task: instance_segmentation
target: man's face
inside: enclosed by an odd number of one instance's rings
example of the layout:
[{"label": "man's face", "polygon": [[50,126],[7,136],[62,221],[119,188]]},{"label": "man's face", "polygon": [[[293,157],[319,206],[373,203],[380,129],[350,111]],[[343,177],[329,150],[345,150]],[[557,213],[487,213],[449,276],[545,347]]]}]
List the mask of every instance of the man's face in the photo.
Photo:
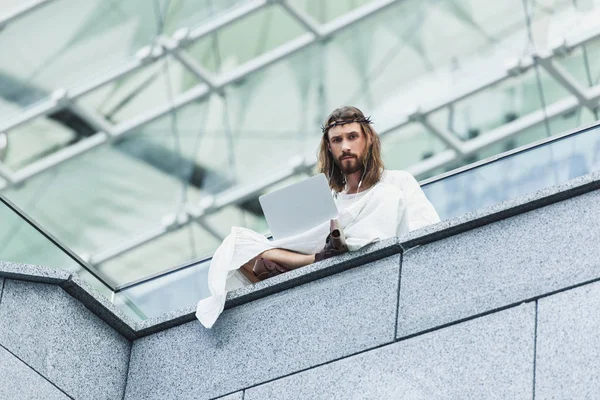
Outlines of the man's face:
[{"label": "man's face", "polygon": [[360,171],[362,167],[362,156],[366,146],[366,138],[359,123],[354,122],[348,124],[336,126],[328,130],[328,137],[329,141],[328,145],[336,163],[342,172],[347,175]]}]

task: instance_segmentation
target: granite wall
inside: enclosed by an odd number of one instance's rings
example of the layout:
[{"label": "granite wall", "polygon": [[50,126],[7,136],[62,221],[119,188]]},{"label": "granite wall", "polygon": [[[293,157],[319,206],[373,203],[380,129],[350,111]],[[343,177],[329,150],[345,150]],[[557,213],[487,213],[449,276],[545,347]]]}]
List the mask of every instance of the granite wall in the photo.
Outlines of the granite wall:
[{"label": "granite wall", "polygon": [[131,342],[98,317],[59,286],[53,283],[33,282],[4,278],[0,297],[0,372],[0,399],[54,398],[99,399],[121,399],[124,392],[131,346]]},{"label": "granite wall", "polygon": [[52,282],[46,277],[33,282],[30,274],[0,272],[2,291],[0,295],[0,398],[246,399],[363,399],[600,398],[600,245],[600,192],[596,175],[574,188],[573,184],[513,203],[508,203],[371,246],[366,250],[291,272],[229,294],[226,310],[211,330],[204,329],[193,317],[194,306],[151,320],[133,324],[106,304],[97,305],[75,288],[81,283],[70,279]]}]

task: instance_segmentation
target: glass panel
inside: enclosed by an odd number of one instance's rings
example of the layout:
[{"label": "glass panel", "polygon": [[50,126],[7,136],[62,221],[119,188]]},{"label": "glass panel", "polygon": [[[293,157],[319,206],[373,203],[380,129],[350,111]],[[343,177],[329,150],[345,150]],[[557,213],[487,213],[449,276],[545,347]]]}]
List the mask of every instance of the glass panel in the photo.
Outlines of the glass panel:
[{"label": "glass panel", "polygon": [[164,23],[164,33],[171,35],[178,29],[184,27],[192,27],[196,25],[200,25],[204,21],[216,18],[244,4],[249,2],[249,0],[178,0],[163,2],[163,5],[169,6]]},{"label": "glass panel", "polygon": [[527,150],[479,167],[425,185],[423,189],[442,219],[450,218],[545,188],[600,169],[600,128],[595,127],[584,132],[566,137],[549,144]]},{"label": "glass panel", "polygon": [[571,0],[526,0],[527,7],[530,13],[532,21],[532,35],[536,48],[548,48],[561,41],[564,37],[579,35],[584,33],[597,31],[597,22],[600,15],[600,2],[596,0],[573,1]]},{"label": "glass panel", "polygon": [[98,269],[113,279],[118,284],[125,284],[165,270],[166,269],[212,253],[220,245],[220,240],[210,234],[196,224],[192,223],[180,229],[174,230],[140,247],[134,249],[122,255],[101,264]]},{"label": "glass panel", "polygon": [[210,71],[220,73],[225,72],[285,43],[299,36],[306,31],[291,15],[278,5],[273,5],[264,8],[218,31],[214,34],[201,39],[188,47],[189,53],[201,62],[200,63]]},{"label": "glass panel", "polygon": [[315,20],[321,23],[326,23],[340,16],[371,2],[373,0],[292,0],[292,3],[309,15]]},{"label": "glass panel", "polygon": [[54,242],[47,236],[41,232],[20,215],[4,199],[0,197],[0,260],[17,263],[36,265],[69,271],[77,274],[102,293],[107,295],[112,293],[107,283],[102,282],[88,271],[88,267],[69,255],[67,251]]},{"label": "glass panel", "polygon": [[137,321],[158,316],[167,312],[195,305],[201,299],[209,296],[209,290],[207,284],[207,277],[210,260],[206,261],[133,287],[124,290],[116,294],[114,303]]},{"label": "glass panel", "polygon": [[6,98],[7,93],[16,93],[11,88],[18,88],[18,96],[13,102],[22,108],[27,107],[58,88],[69,88],[88,81],[93,77],[102,74],[123,64],[142,47],[151,42],[156,35],[156,18],[153,8],[144,0],[129,0],[116,3],[102,0],[62,0],[51,2],[20,19],[7,25],[0,36],[0,46],[3,50],[0,60],[0,97]]},{"label": "glass panel", "polygon": [[[231,227],[235,226],[248,228],[261,233],[268,235],[268,227],[257,198],[251,201],[242,203],[238,206],[232,206],[226,207],[215,213],[208,215],[205,219],[208,224],[223,238],[230,233]],[[205,255],[210,255],[216,248]]]},{"label": "glass panel", "polygon": [[40,118],[33,121],[10,130],[7,133],[8,146],[6,152],[4,163],[12,169],[17,170],[29,164],[70,144],[80,135],[90,135],[94,133],[94,129],[88,126],[89,130],[85,132],[79,128],[85,128],[86,123],[80,119],[77,115],[67,109],[64,109],[54,113],[46,118]]},{"label": "glass panel", "polygon": [[509,79],[466,98],[432,114],[432,118],[439,120],[449,131],[466,140],[484,135],[489,131],[542,108],[542,97],[547,107],[559,100],[569,96],[569,92],[552,79],[540,66],[538,71],[540,72],[542,96],[541,97],[535,69],[531,69],[519,77]]},{"label": "glass panel", "polygon": [[578,47],[568,54],[557,56],[556,61],[566,69],[580,84],[583,88],[597,86],[600,82],[600,40],[596,40],[584,45]]},{"label": "glass panel", "polygon": [[109,83],[84,96],[78,100],[79,104],[93,109],[113,123],[118,123],[155,109],[168,105],[175,96],[201,83],[178,62],[171,57],[166,58]]},{"label": "glass panel", "polygon": [[507,59],[519,57],[523,54],[523,45],[527,37],[523,14],[515,11],[523,9],[521,0],[512,0],[488,3],[476,1],[459,0],[438,2],[403,1],[380,15],[355,26],[334,38],[334,42],[346,50],[350,63],[358,65],[361,59],[366,60],[366,67],[357,66],[358,77],[346,80],[347,86],[359,81],[361,86],[353,88],[349,103],[362,102],[379,106],[388,110],[402,110],[449,97],[462,87],[474,84],[484,76],[503,73]]},{"label": "glass panel", "polygon": [[121,143],[110,147],[102,147],[65,163],[28,180],[26,184],[10,188],[5,195],[64,244],[84,257],[99,251],[119,245],[137,234],[161,226],[163,217],[175,211],[180,203],[182,185],[179,180],[150,165],[145,158],[152,148],[138,146],[135,153]]},{"label": "glass panel", "polygon": [[439,152],[447,148],[443,142],[419,124],[411,124],[387,134],[381,137],[383,158],[387,169],[404,169],[430,157]]}]

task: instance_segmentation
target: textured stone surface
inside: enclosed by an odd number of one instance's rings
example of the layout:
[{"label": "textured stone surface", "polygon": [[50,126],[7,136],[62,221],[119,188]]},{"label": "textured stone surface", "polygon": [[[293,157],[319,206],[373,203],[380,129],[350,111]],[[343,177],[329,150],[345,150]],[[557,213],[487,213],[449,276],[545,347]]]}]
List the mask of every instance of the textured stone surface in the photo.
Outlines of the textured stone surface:
[{"label": "textured stone surface", "polygon": [[[367,246],[357,251],[328,259],[254,284],[243,287],[228,293],[226,305],[226,309],[250,302],[288,289],[303,284],[348,270],[368,262],[376,261],[401,252],[401,248],[398,242],[398,238],[391,238]],[[196,305],[172,311],[159,316],[136,323],[138,337],[141,337],[194,320],[195,320]]]},{"label": "textured stone surface", "polygon": [[114,399],[122,397],[125,384],[127,366],[130,350],[130,342],[117,333],[109,326],[88,310],[78,301],[55,285],[18,281],[6,279],[0,309],[0,343],[18,357],[70,395],[76,398]]},{"label": "textured stone surface", "polygon": [[60,283],[68,280],[72,273],[63,270],[53,269],[48,267],[0,261],[0,277],[4,277],[38,282],[51,283]]},{"label": "textured stone surface", "polygon": [[357,251],[349,252],[339,256],[334,257],[300,268],[291,271],[257,283],[240,288],[228,294],[226,307],[243,303],[305,283],[328,276],[377,260],[400,253],[401,249],[398,243],[398,239],[394,237],[368,245]]},{"label": "textured stone surface", "polygon": [[61,286],[65,291],[78,300],[87,308],[104,321],[129,340],[133,340],[137,337],[136,332],[136,324],[120,309],[113,304],[103,295],[98,292],[82,279],[73,274],[69,280],[62,283]]},{"label": "textured stone surface", "polygon": [[225,311],[212,330],[206,330],[197,320],[138,340],[133,345],[126,395],[126,399],[160,399],[168,396],[191,399],[216,397],[255,384],[392,341],[394,336],[399,262],[400,256],[396,255],[377,262],[301,286]]},{"label": "textured stone surface", "polygon": [[600,233],[600,191],[596,191],[558,203],[405,252],[403,258],[401,283],[398,336],[402,337],[508,305],[592,279],[600,277],[600,247],[597,243]]},{"label": "textured stone surface", "polygon": [[244,400],[281,399],[371,399],[375,400],[422,399],[528,399],[532,397],[535,306],[530,303],[405,340],[293,375],[246,390]]},{"label": "textured stone surface", "polygon": [[142,337],[192,321],[196,320],[195,314],[196,310],[196,305],[195,305],[175,310],[162,314],[159,316],[140,321],[135,323],[136,331],[136,335],[138,338]]},{"label": "textured stone surface", "polygon": [[0,346],[0,399],[18,399],[41,400],[57,400],[70,399],[67,395],[58,389],[29,367]]},{"label": "textured stone surface", "polygon": [[549,398],[566,399],[600,399],[600,313],[600,283],[595,283],[548,297],[539,300],[536,366],[536,398],[545,399]]}]

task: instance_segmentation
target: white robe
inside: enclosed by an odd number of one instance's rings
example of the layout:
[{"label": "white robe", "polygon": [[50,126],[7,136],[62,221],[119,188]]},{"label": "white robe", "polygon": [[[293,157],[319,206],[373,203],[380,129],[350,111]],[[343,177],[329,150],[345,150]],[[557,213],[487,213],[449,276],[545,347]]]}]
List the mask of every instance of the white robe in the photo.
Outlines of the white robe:
[{"label": "white robe", "polygon": [[[352,195],[339,194],[336,199],[339,213],[338,220],[345,234],[349,251],[355,251],[368,244],[405,233],[439,221],[439,217],[412,175],[403,171],[391,171],[385,170],[380,182],[367,191]],[[260,234],[246,228],[232,227],[231,232],[224,240],[214,254],[208,271],[208,285],[211,296],[199,301],[195,317],[207,328],[211,328],[224,308],[227,292],[250,282],[238,270],[241,266],[268,249],[281,248],[305,254],[315,254],[323,249],[329,230],[329,221],[304,233],[283,239],[270,241]]]}]

